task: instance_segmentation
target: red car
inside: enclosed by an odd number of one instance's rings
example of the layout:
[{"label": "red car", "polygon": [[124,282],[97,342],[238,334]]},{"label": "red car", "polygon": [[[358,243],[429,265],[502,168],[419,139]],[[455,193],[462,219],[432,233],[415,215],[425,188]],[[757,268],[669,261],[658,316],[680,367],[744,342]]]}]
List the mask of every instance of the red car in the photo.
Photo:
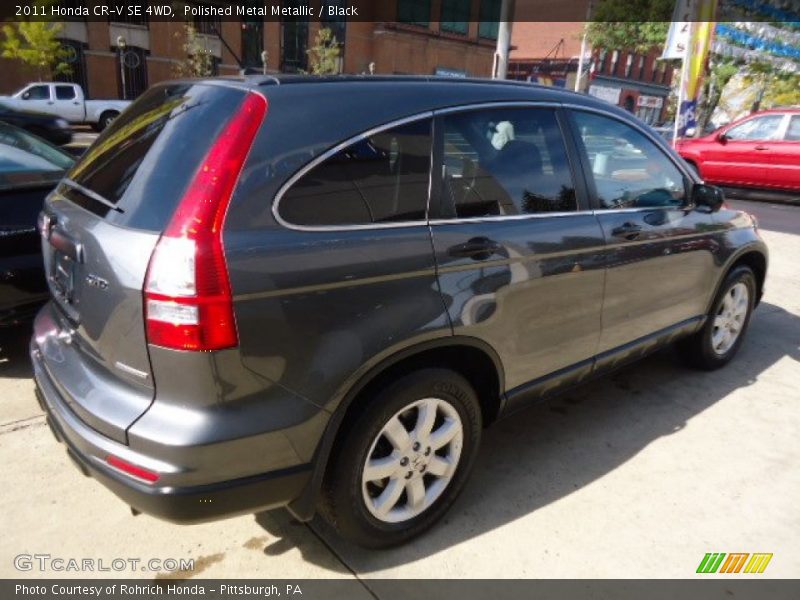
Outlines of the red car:
[{"label": "red car", "polygon": [[759,188],[784,191],[800,191],[800,109],[776,109],[756,113],[725,126],[707,136],[695,139],[681,139],[676,144],[676,150],[707,182],[725,186]]}]

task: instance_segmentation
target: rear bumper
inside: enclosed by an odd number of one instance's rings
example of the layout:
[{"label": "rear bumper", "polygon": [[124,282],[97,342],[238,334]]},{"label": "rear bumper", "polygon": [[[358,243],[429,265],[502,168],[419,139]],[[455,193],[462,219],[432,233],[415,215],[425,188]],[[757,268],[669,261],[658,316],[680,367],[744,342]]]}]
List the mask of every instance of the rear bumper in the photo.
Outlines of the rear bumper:
[{"label": "rear bumper", "polygon": [[239,514],[251,513],[284,506],[300,495],[311,477],[311,466],[307,464],[236,479],[199,485],[183,486],[150,484],[122,472],[107,464],[106,457],[113,455],[134,464],[151,466],[155,459],[142,456],[127,446],[102,435],[88,426],[71,411],[50,380],[34,339],[30,351],[33,365],[37,399],[46,414],[48,424],[57,440],[65,445],[70,457],[82,473],[99,481],[134,509],[173,522],[186,523],[206,521]]}]

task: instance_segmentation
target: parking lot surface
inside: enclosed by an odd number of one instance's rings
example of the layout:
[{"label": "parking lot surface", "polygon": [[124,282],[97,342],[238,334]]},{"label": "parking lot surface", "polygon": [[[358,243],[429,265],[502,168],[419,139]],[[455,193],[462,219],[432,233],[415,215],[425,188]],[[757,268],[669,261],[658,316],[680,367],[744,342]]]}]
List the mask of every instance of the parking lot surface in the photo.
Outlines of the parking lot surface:
[{"label": "parking lot surface", "polygon": [[[473,477],[452,510],[432,532],[399,549],[367,552],[340,542],[323,523],[299,524],[282,510],[193,526],[171,525],[146,516],[132,517],[127,507],[99,484],[80,475],[50,433],[34,397],[26,351],[27,331],[3,332],[0,341],[0,458],[4,471],[0,510],[4,523],[0,544],[0,576],[247,577],[270,578],[359,577],[367,588],[371,577],[419,577],[498,578],[691,577],[706,552],[766,552],[774,555],[762,577],[796,577],[800,570],[800,289],[800,207],[732,202],[758,216],[771,253],[767,289],[739,355],[727,368],[709,374],[685,369],[674,349],[667,349],[611,376],[534,407],[487,430]],[[17,571],[13,559],[20,554],[48,554],[52,557],[101,560],[126,559],[194,559],[194,571],[168,574],[164,571],[61,572]]]}]

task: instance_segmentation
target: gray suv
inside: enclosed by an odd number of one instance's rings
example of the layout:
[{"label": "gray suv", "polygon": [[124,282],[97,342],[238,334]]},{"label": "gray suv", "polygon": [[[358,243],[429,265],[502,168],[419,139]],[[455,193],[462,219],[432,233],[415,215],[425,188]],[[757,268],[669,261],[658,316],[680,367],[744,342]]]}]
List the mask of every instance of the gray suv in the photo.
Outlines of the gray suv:
[{"label": "gray suv", "polygon": [[154,86],[113,122],[49,196],[39,222],[51,300],[37,317],[31,351],[39,398],[54,433],[82,472],[101,481],[134,509],[174,521],[190,522],[284,506],[303,521],[320,511],[344,537],[370,547],[397,545],[424,531],[443,515],[467,482],[484,427],[520,408],[627,363],[676,340],[688,362],[705,369],[721,367],[735,355],[764,286],[768,255],[752,216],[726,208],[719,190],[705,185],[657,135],[629,114],[591,97],[526,84],[428,78],[352,77],[261,77],[174,82]]}]

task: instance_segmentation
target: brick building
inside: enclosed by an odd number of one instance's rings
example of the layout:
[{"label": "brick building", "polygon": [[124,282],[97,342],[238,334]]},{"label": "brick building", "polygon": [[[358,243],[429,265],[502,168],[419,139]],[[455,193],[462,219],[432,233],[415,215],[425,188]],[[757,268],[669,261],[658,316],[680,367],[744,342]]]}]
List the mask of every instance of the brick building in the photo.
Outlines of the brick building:
[{"label": "brick building", "polygon": [[[295,72],[309,68],[307,52],[321,26],[331,27],[341,46],[340,70],[344,73],[366,73],[373,62],[375,74],[439,74],[453,76],[490,76],[501,0],[388,0],[384,2],[363,2],[360,11],[360,20],[329,20],[323,23],[306,17],[280,19],[195,19],[194,24],[205,46],[214,58],[214,69],[218,75],[236,75],[240,69],[235,57],[239,57],[247,67],[262,69],[262,51],[267,53],[267,71],[272,72]],[[72,74],[58,78],[81,83],[91,98],[134,98],[152,84],[174,77],[176,63],[185,57],[185,22],[179,19],[166,22],[139,17],[105,21],[75,20],[66,22],[61,34],[62,42],[69,50]],[[0,93],[9,93],[38,78],[20,62],[0,58]],[[347,5],[343,0],[283,0],[283,6],[333,4]],[[172,3],[176,12],[187,4],[221,4],[213,1],[182,1]],[[94,0],[78,0],[67,4],[91,6]],[[248,0],[256,7],[264,2]]]},{"label": "brick building", "polygon": [[[626,109],[652,124],[662,123],[665,117],[673,74],[673,68],[665,62],[657,60],[662,50],[657,48],[645,54],[640,54],[623,49],[594,48],[585,62],[585,70],[580,89]],[[581,39],[585,24],[581,22],[556,23],[520,22],[514,24],[512,32],[512,51],[509,63],[509,78],[524,80],[574,89],[580,53]]]}]

